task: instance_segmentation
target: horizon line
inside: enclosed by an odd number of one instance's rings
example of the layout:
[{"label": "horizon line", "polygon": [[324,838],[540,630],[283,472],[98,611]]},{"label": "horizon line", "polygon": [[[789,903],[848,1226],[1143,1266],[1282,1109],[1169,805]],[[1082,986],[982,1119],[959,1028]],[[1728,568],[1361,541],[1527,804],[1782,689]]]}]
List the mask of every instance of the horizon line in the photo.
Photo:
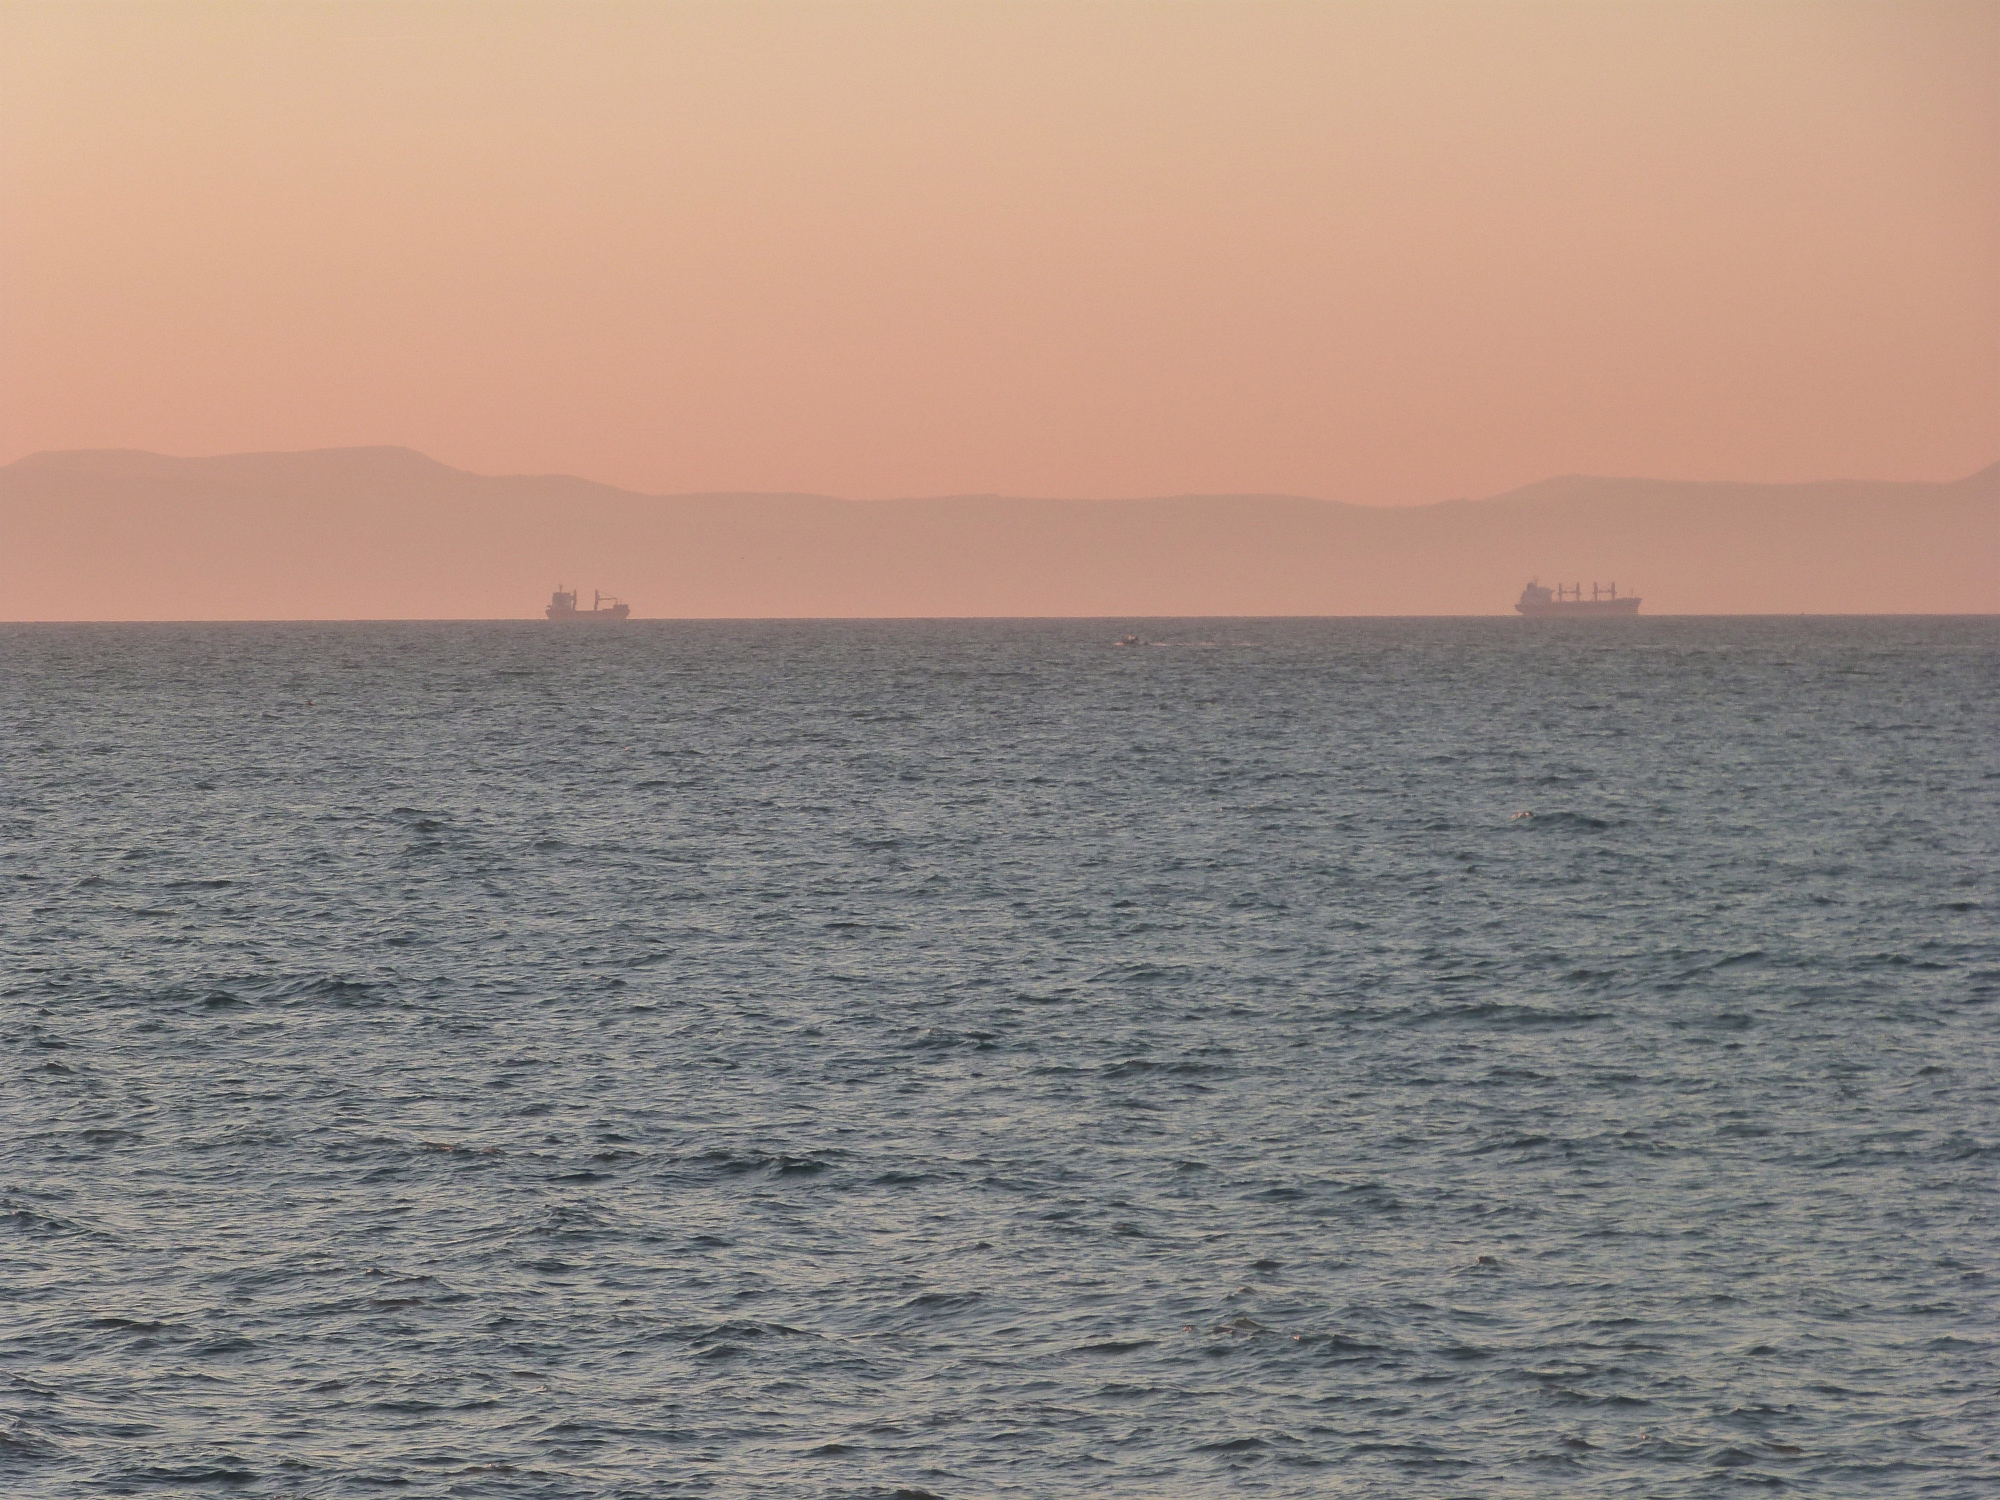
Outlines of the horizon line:
[{"label": "horizon line", "polygon": [[[1010,615],[634,616],[622,621],[582,627],[590,636],[613,635],[630,625],[779,624],[1113,624],[1134,622],[1255,623],[1308,621],[1399,622],[1519,620],[1526,626],[1530,620],[1511,610],[1498,613],[1199,615]],[[0,619],[0,627],[94,626],[434,625],[506,625],[544,629],[568,639],[583,632],[532,616],[437,616],[433,617],[313,617]],[[1593,631],[1624,630],[1646,621],[1797,620],[2000,620],[2000,611],[1856,612],[1658,612],[1630,618],[1534,620],[1534,628]]]}]

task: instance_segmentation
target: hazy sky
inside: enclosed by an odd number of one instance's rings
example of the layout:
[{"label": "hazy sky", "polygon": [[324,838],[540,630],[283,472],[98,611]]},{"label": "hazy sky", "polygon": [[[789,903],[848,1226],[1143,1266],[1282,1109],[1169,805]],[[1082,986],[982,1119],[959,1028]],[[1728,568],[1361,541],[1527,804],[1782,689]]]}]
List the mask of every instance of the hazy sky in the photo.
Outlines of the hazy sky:
[{"label": "hazy sky", "polygon": [[481,472],[568,471],[648,490],[794,489],[863,497],[973,491],[1085,496],[1264,490],[1396,503],[1480,494],[1563,471],[1760,479],[1956,477],[2000,457],[2000,5],[1917,3],[1047,4],[177,4],[0,4],[0,462],[39,448],[130,445],[180,454],[399,442]]}]

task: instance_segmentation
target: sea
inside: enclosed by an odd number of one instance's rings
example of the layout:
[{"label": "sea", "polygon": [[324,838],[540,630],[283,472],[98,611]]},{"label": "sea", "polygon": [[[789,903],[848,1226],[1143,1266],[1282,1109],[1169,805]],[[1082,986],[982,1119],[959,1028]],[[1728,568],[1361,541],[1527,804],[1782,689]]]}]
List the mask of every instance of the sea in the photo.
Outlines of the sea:
[{"label": "sea", "polygon": [[2000,619],[1644,618],[1627,619],[89,625],[0,626],[0,1491],[10,1496],[902,1497],[2000,1495]]}]

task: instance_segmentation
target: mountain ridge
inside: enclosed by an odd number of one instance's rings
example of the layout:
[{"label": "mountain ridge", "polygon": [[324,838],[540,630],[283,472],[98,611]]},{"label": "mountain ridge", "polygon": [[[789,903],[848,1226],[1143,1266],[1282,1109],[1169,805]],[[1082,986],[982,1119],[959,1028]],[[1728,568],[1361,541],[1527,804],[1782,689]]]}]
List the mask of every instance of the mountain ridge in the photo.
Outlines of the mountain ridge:
[{"label": "mountain ridge", "polygon": [[0,467],[0,473],[41,468],[82,469],[88,462],[108,460],[159,471],[202,465],[236,465],[259,461],[390,459],[421,471],[475,479],[568,481],[626,495],[652,499],[773,496],[834,500],[859,505],[954,500],[1050,501],[1081,504],[1123,504],[1165,500],[1295,500],[1367,510],[1415,510],[1438,505],[1477,504],[1514,498],[1559,486],[1594,485],[1765,489],[1887,485],[2000,486],[2000,460],[1951,481],[1840,478],[1784,481],[1753,481],[1722,479],[1669,479],[1639,475],[1601,475],[1578,472],[1547,476],[1488,496],[1465,496],[1401,505],[1378,505],[1284,492],[1256,491],[1185,491],[1168,494],[1097,497],[1008,495],[1002,492],[950,492],[866,500],[810,491],[656,491],[635,489],[564,471],[491,473],[454,466],[407,445],[377,444],[290,450],[247,450],[211,455],[172,455],[139,448],[53,449],[31,451]]},{"label": "mountain ridge", "polygon": [[127,449],[46,451],[0,467],[0,616],[17,619],[532,618],[558,581],[625,595],[638,614],[688,618],[1506,614],[1526,577],[1613,581],[1646,597],[1646,613],[2000,613],[2000,463],[1955,481],[1824,481],[1785,484],[1556,476],[1490,497],[1384,507],[1290,495],[1184,495],[1092,500],[971,494],[860,501],[802,493],[645,494],[572,475],[480,475],[441,463],[411,448],[385,446],[180,457]]}]

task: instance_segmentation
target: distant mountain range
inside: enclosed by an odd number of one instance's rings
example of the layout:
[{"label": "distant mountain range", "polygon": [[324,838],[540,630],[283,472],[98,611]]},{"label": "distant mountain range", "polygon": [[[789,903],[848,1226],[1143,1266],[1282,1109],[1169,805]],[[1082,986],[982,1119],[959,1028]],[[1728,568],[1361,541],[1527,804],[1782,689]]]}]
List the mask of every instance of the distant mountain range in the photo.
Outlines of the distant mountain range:
[{"label": "distant mountain range", "polygon": [[0,618],[19,620],[485,618],[537,616],[557,584],[622,595],[639,617],[1432,615],[1508,613],[1524,581],[1605,582],[1645,597],[1645,613],[2000,613],[2000,463],[1956,483],[1838,482],[1777,485],[1564,476],[1488,499],[1375,508],[1272,494],[1091,501],[972,496],[861,502],[798,494],[644,495],[567,476],[482,476],[450,468],[406,448],[360,448],[183,459],[124,449],[39,453],[0,469]]}]

